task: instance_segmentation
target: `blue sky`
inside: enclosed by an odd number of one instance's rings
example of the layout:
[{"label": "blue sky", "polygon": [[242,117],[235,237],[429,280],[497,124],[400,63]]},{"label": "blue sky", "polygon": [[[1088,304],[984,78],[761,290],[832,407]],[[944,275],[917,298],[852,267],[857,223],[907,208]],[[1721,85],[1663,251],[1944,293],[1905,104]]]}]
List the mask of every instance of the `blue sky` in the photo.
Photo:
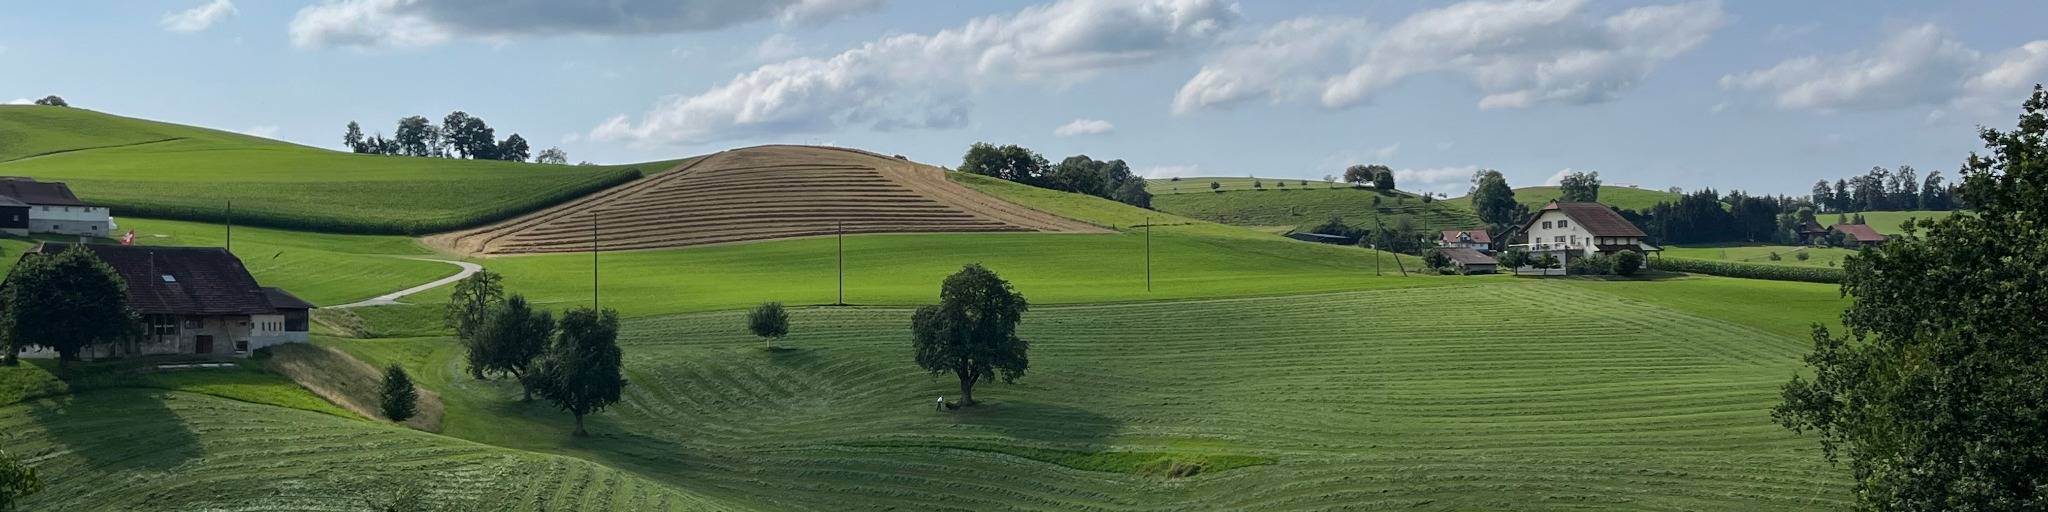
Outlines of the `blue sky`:
[{"label": "blue sky", "polygon": [[1499,168],[1518,186],[1540,184],[1564,170],[1599,171],[1609,184],[1804,193],[1814,180],[1904,164],[1950,173],[1977,144],[1974,126],[2010,127],[2028,86],[2048,80],[2048,3],[2023,1],[1949,3],[1664,1],[1658,2],[1524,1],[1418,2],[1167,0],[961,1],[871,0],[325,0],[319,1],[179,0],[172,1],[16,3],[0,14],[0,102],[59,94],[78,106],[118,114],[247,132],[333,149],[350,119],[386,133],[400,116],[464,110],[542,147],[561,146],[573,159],[609,163],[674,158],[759,143],[830,143],[954,166],[967,145],[977,141],[1024,144],[1055,160],[1073,154],[1124,159],[1150,175],[1322,177],[1352,163],[1383,163],[1401,171],[1402,188],[1461,194],[1473,169]]}]

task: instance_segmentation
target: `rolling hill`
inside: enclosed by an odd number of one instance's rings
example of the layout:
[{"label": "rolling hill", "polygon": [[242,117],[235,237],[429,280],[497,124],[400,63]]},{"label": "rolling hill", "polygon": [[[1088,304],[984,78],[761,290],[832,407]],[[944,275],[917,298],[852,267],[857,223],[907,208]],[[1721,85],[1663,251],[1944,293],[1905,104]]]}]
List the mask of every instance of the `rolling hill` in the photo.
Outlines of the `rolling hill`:
[{"label": "rolling hill", "polygon": [[667,248],[832,234],[964,232],[1107,232],[1100,228],[1017,205],[951,183],[938,168],[852,149],[806,146],[764,146],[732,150],[689,159],[670,172],[488,227],[431,237],[430,243],[467,254],[502,254],[590,251],[593,236],[599,248],[607,250]]},{"label": "rolling hill", "polygon": [[[1263,190],[1251,188],[1252,178],[1226,178],[1194,177],[1179,180],[1148,180],[1148,190],[1154,193],[1152,206],[1160,211],[1208,221],[1241,226],[1306,230],[1338,217],[1355,226],[1372,228],[1377,222],[1392,228],[1404,219],[1417,229],[1449,229],[1477,227],[1482,224],[1466,204],[1444,200],[1424,203],[1419,195],[1397,191],[1383,193],[1372,190],[1331,185],[1313,180],[1304,188],[1299,180],[1290,180],[1285,188],[1276,186],[1279,180],[1257,179],[1265,184]],[[1208,190],[1211,181],[1223,185],[1219,192]],[[1380,201],[1376,207],[1372,202],[1376,196]]]},{"label": "rolling hill", "polygon": [[[1680,196],[1665,190],[1655,190],[1636,188],[1609,186],[1603,186],[1600,190],[1599,202],[1627,210],[1640,210],[1650,208],[1660,202],[1677,202]],[[1561,188],[1553,186],[1535,186],[1514,189],[1517,202],[1524,204],[1535,210],[1563,196]],[[1443,200],[1458,205],[1470,209],[1472,200],[1468,195]]]},{"label": "rolling hill", "polygon": [[375,234],[421,234],[480,225],[553,205],[674,166],[673,161],[621,166],[557,166],[495,161],[361,155],[327,150],[228,132],[110,115],[82,109],[35,106],[0,106],[0,174],[66,182],[86,201],[112,207],[115,215],[218,222],[225,219],[227,203],[233,200],[236,223],[316,231]]}]

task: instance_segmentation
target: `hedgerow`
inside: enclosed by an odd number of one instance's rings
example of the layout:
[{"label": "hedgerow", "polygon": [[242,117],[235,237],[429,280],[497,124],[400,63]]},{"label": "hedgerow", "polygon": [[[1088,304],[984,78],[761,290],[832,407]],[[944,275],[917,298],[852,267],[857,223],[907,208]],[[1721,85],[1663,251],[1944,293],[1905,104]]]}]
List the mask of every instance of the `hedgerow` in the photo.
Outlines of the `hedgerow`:
[{"label": "hedgerow", "polygon": [[1660,257],[1649,260],[1649,267],[1658,270],[1704,274],[1728,277],[1837,284],[1843,281],[1846,272],[1839,268],[1758,264],[1670,257]]}]

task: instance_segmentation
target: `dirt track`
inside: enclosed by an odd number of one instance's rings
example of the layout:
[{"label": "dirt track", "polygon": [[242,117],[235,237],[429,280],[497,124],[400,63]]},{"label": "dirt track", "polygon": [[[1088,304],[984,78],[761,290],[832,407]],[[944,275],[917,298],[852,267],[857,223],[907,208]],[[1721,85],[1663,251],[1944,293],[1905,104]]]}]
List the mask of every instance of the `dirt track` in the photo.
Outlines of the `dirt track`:
[{"label": "dirt track", "polygon": [[424,240],[431,245],[462,254],[483,255],[588,251],[591,247],[593,211],[599,250],[654,249],[833,234],[843,225],[846,233],[988,232],[1021,231],[1106,232],[1101,228],[1001,200],[951,182],[939,168],[852,149],[780,145],[736,149],[687,160],[669,171],[544,210],[485,227],[431,236]]}]

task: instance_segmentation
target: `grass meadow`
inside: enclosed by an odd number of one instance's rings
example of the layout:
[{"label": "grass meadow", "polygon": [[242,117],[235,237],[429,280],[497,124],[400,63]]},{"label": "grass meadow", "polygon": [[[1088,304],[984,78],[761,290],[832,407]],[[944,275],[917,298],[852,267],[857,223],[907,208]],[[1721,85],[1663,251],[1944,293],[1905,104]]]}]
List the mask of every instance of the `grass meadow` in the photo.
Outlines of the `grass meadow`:
[{"label": "grass meadow", "polygon": [[[1220,223],[1248,226],[1286,226],[1304,230],[1323,224],[1335,216],[1354,226],[1370,228],[1379,223],[1391,228],[1406,218],[1416,229],[1454,229],[1478,227],[1483,225],[1468,206],[1441,201],[1423,202],[1420,197],[1403,192],[1380,192],[1369,189],[1341,188],[1331,189],[1318,186],[1302,190],[1286,190],[1211,192],[1154,195],[1153,206],[1163,212]],[[1376,196],[1381,200],[1379,207],[1371,203]]]},{"label": "grass meadow", "polygon": [[[1696,246],[1664,246],[1662,256],[1777,265],[1822,267],[1840,267],[1845,256],[1856,254],[1855,250],[1842,248],[1745,244],[1715,244]],[[1807,259],[1799,260],[1798,254],[1807,254]],[[1770,259],[1773,253],[1778,255],[1778,260]]]},{"label": "grass meadow", "polygon": [[[1599,201],[1608,205],[1629,210],[1641,210],[1650,208],[1660,202],[1669,202],[1676,203],[1680,196],[1665,190],[1655,190],[1607,185],[1600,188]],[[1514,188],[1516,201],[1528,206],[1532,210],[1539,209],[1551,201],[1562,198],[1562,187],[1550,186]],[[1462,196],[1444,200],[1445,202],[1459,205],[1469,209],[1471,205],[1471,196]]]}]

